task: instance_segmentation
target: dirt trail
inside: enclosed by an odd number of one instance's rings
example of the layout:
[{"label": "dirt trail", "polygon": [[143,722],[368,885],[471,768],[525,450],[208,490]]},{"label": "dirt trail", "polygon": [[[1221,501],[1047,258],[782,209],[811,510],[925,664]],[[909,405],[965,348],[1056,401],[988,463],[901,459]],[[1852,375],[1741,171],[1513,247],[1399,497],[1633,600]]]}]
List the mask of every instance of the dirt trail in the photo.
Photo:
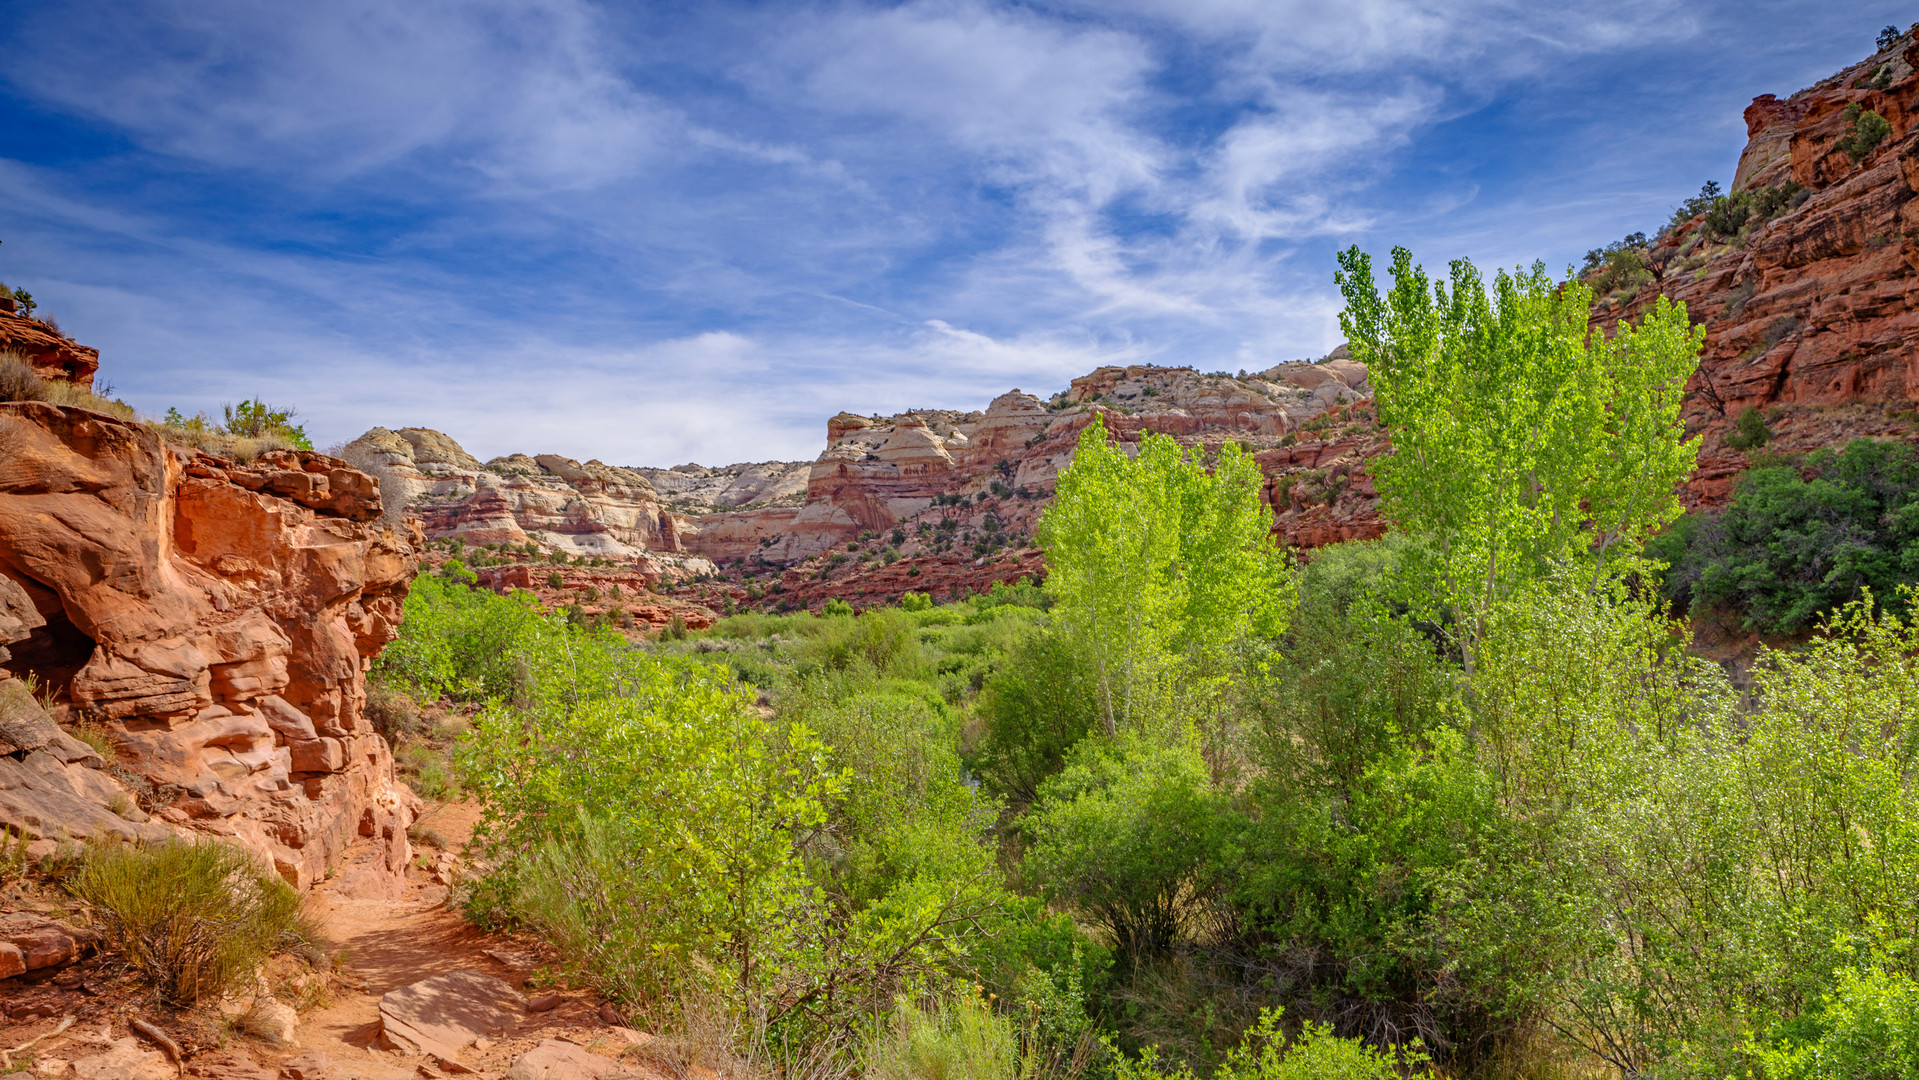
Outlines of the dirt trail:
[{"label": "dirt trail", "polygon": [[[326,935],[347,953],[328,1003],[302,1014],[299,1032],[300,1051],[319,1052],[329,1060],[332,1080],[398,1080],[449,1071],[428,1057],[380,1048],[379,1002],[382,994],[433,976],[460,970],[478,971],[520,986],[540,961],[536,944],[478,930],[447,904],[449,889],[416,864],[408,868],[404,890],[398,896],[373,864],[379,853],[371,848],[351,853],[342,870],[313,890],[306,909]],[[607,1024],[600,1016],[598,1000],[586,992],[560,990],[558,1006],[528,1016],[512,1030],[500,1032],[486,1046],[465,1050],[460,1062],[483,1075],[500,1076],[517,1057],[545,1038],[561,1038],[614,1057],[633,1044],[633,1037]],[[479,815],[475,804],[443,804],[429,811],[418,824],[439,834],[452,852],[463,848]]]},{"label": "dirt trail", "polygon": [[[538,942],[479,931],[448,905],[449,886],[434,878],[438,851],[424,847],[400,883],[384,870],[383,852],[370,842],[348,852],[340,867],[309,894],[305,910],[344,957],[329,980],[292,955],[271,960],[263,977],[281,1000],[303,999],[292,1046],[272,1046],[238,1028],[246,999],[204,1005],[183,1014],[156,1009],[138,983],[107,958],[91,957],[51,977],[0,984],[0,1050],[34,1044],[2,1065],[27,1066],[37,1080],[176,1080],[176,1068],[130,1026],[136,1019],[155,1023],[186,1047],[185,1075],[207,1080],[416,1080],[462,1073],[492,1080],[543,1040],[558,1039],[621,1062],[619,1075],[654,1080],[682,1074],[712,1076],[706,1069],[678,1069],[651,1037],[609,1022],[591,992],[523,985],[545,960]],[[381,1047],[381,995],[435,976],[462,969],[501,979],[543,1005],[458,1051],[454,1061]],[[463,848],[479,815],[474,804],[443,804],[430,810],[417,825],[440,836],[449,852]],[[9,891],[0,908],[37,909],[58,918],[64,908],[56,894],[24,898]]]}]

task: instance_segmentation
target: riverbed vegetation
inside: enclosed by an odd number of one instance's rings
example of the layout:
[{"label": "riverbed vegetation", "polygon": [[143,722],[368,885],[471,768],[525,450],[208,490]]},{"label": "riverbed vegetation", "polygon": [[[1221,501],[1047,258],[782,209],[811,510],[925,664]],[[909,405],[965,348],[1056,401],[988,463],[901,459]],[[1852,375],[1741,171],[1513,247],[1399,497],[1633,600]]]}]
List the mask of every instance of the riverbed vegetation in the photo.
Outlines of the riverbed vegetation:
[{"label": "riverbed vegetation", "polygon": [[482,925],[526,927],[558,948],[567,977],[594,986],[661,1031],[716,1031],[735,1072],[892,1077],[1317,1078],[1675,1076],[1919,1076],[1919,804],[1913,800],[1919,633],[1889,596],[1864,591],[1804,617],[1818,631],[1789,651],[1760,650],[1739,681],[1691,652],[1644,545],[1679,514],[1674,489],[1694,461],[1676,409],[1701,344],[1682,307],[1663,303],[1610,338],[1587,336],[1588,290],[1532,269],[1486,281],[1464,262],[1436,283],[1398,252],[1386,294],[1356,251],[1341,259],[1348,340],[1370,368],[1398,451],[1375,470],[1392,532],[1296,558],[1273,547],[1258,468],[1232,444],[1192,449],[1147,432],[1130,453],[1094,421],[1040,526],[1049,576],[949,604],[730,617],[705,630],[644,645],[472,587],[455,563],[420,581],[375,677],[388,687],[482,706],[457,748],[461,779],[485,804],[465,910]]}]

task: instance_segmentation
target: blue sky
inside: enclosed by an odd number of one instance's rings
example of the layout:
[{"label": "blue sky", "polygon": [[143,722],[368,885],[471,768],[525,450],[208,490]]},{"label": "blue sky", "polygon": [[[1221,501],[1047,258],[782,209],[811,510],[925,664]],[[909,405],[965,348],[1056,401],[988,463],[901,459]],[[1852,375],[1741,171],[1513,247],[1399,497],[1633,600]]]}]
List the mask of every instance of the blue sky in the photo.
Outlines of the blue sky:
[{"label": "blue sky", "polygon": [[1117,0],[1111,3],[592,3],[564,0],[0,3],[0,280],[28,288],[71,335],[102,350],[103,376],[141,410],[210,409],[249,395],[296,406],[322,446],[376,425],[438,427],[480,455],[547,451],[631,466],[814,457],[832,412],[978,407],[1011,386],[1048,394],[1101,363],[1151,362],[1229,371],[1322,354],[1339,341],[1332,252],[1404,244],[1430,266],[1464,254],[1486,267],[1543,259],[1557,270],[1624,232],[1653,227],[1706,179],[1729,180],[1745,137],[1741,111],[1755,94],[1788,94],[1870,53],[1877,29],[1912,17],[1896,3],[1621,1],[1603,5],[1420,0]]}]

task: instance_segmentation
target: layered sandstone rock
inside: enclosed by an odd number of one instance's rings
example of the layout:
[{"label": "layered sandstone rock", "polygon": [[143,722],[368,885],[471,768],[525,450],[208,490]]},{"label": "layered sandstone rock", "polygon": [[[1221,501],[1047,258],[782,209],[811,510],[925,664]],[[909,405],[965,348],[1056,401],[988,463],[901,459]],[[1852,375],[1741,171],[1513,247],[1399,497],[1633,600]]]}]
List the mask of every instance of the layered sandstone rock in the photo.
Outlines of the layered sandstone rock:
[{"label": "layered sandstone rock", "polygon": [[567,555],[628,561],[647,557],[669,577],[691,577],[714,570],[705,560],[681,558],[676,524],[649,479],[639,471],[609,466],[596,460],[583,463],[557,455],[510,455],[481,464],[444,433],[422,428],[374,428],[342,449],[343,457],[379,477],[384,489],[394,493],[396,507],[417,515],[428,539],[456,538],[473,545],[532,543]]},{"label": "layered sandstone rock", "polygon": [[665,506],[677,516],[685,516],[773,507],[797,507],[804,500],[809,470],[807,463],[774,461],[709,468],[692,463],[666,468],[635,468],[630,470],[649,480]]},{"label": "layered sandstone rock", "polygon": [[0,352],[10,352],[25,360],[42,378],[67,382],[91,391],[99,362],[97,350],[75,343],[53,328],[37,320],[8,311],[0,311]]},{"label": "layered sandstone rock", "polygon": [[[0,698],[14,717],[0,756],[0,826],[37,838],[115,835],[150,838],[172,831],[229,837],[264,856],[298,889],[317,881],[356,836],[376,840],[396,881],[409,855],[406,833],[419,804],[393,774],[389,749],[364,718],[364,670],[395,632],[414,557],[407,538],[384,524],[376,480],[336,459],[310,452],[277,451],[245,466],[166,444],[149,428],[77,408],[18,402],[0,405],[0,644]],[[93,723],[116,751],[109,762],[59,730],[53,719]],[[27,676],[52,703],[53,718],[24,690]]]},{"label": "layered sandstone rock", "polygon": [[[1733,422],[1748,409],[1763,409],[1773,434],[1769,452],[1816,449],[1862,436],[1909,439],[1919,436],[1910,409],[1919,392],[1919,130],[1912,120],[1919,91],[1912,64],[1919,49],[1908,34],[1892,47],[1784,101],[1764,94],[1745,111],[1750,136],[1736,175],[1735,190],[1748,192],[1795,182],[1807,190],[1784,213],[1723,240],[1708,237],[1702,220],[1685,223],[1650,254],[1657,279],[1630,297],[1615,298],[1596,313],[1595,325],[1608,329],[1620,318],[1637,318],[1661,294],[1683,302],[1708,332],[1701,367],[1690,383],[1683,414],[1691,431],[1705,434],[1699,469],[1687,487],[1687,500],[1699,505],[1722,503],[1749,457],[1724,442]],[[1892,134],[1858,161],[1842,145],[1851,104],[1884,116]]]},{"label": "layered sandstone rock", "polygon": [[[967,543],[1024,543],[1061,470],[1070,463],[1080,431],[1099,415],[1121,441],[1136,441],[1144,430],[1162,433],[1202,450],[1230,439],[1258,451],[1320,440],[1316,419],[1371,399],[1365,368],[1338,351],[1322,361],[1285,363],[1255,375],[1202,374],[1190,368],[1141,365],[1098,369],[1048,401],[1015,388],[976,413],[921,408],[889,417],[841,413],[827,420],[827,445],[814,461],[630,470],[547,455],[509,455],[480,465],[444,435],[423,429],[373,429],[342,452],[403,496],[431,539],[458,537],[472,544],[537,544],[569,555],[606,556],[669,584],[713,576],[719,563],[735,568],[797,565],[904,529],[893,554],[946,553],[962,535]],[[1363,534],[1368,526],[1314,521],[1304,527],[1310,535]],[[1277,471],[1319,468],[1283,454],[1271,459]],[[920,537],[920,525],[949,523],[949,533]]]}]

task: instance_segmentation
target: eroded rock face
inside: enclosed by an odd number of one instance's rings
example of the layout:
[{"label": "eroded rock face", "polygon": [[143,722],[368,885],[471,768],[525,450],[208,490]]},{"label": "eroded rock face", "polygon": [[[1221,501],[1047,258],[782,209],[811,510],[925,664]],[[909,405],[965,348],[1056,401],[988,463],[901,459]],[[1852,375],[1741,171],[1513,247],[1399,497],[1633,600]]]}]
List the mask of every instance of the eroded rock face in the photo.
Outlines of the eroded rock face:
[{"label": "eroded rock face", "polygon": [[34,319],[8,311],[0,311],[0,352],[12,352],[22,357],[42,378],[67,382],[91,390],[99,364],[98,350],[77,344],[49,326]]},{"label": "eroded rock face", "polygon": [[481,464],[448,436],[430,429],[410,428],[395,431],[375,427],[341,451],[347,460],[380,478],[382,488],[398,500],[394,506],[417,515],[428,539],[456,537],[472,545],[533,542],[568,555],[630,560],[650,554],[670,577],[694,576],[714,569],[703,560],[681,560],[677,528],[651,482],[639,471],[608,466],[596,460],[582,463],[556,455],[512,455]]},{"label": "eroded rock face", "polygon": [[[991,499],[993,527],[1028,532],[1073,452],[1079,434],[1098,414],[1121,441],[1136,441],[1143,430],[1166,434],[1194,447],[1215,447],[1230,439],[1256,451],[1313,443],[1321,437],[1305,426],[1329,414],[1369,402],[1372,393],[1364,367],[1338,351],[1322,361],[1287,363],[1253,375],[1203,374],[1189,368],[1144,365],[1102,368],[1073,381],[1069,389],[1048,402],[1016,389],[993,400],[984,412],[918,410],[888,418],[840,414],[828,420],[827,447],[810,466],[804,502],[799,507],[708,514],[680,521],[681,545],[725,565],[747,561],[786,564],[812,559],[865,536],[903,527],[911,536],[900,550],[910,556],[922,553],[918,524],[954,517],[950,501]],[[861,574],[853,595],[865,596],[868,587],[892,586],[899,572]],[[970,564],[965,574],[946,574],[921,586],[964,588],[977,574]],[[1274,469],[1311,469],[1283,455],[1271,459]],[[795,589],[801,595],[832,594],[830,584]],[[1281,534],[1297,542],[1284,514]]]},{"label": "eroded rock face", "polygon": [[[19,402],[0,408],[0,644],[7,648],[0,703],[15,719],[0,726],[0,824],[33,837],[116,835],[151,838],[172,832],[229,837],[262,855],[297,889],[314,883],[355,837],[371,837],[383,847],[388,870],[399,873],[410,854],[405,834],[419,803],[394,776],[389,749],[364,718],[364,670],[395,632],[414,559],[408,539],[381,523],[380,491],[372,477],[324,454],[278,451],[243,466],[163,444],[151,429],[80,409]],[[20,682],[28,674],[59,703],[53,711],[65,720],[95,722],[117,751],[111,763],[60,731]]]},{"label": "eroded rock face", "polygon": [[[1919,395],[1919,137],[1912,118],[1919,91],[1912,63],[1919,48],[1908,35],[1891,48],[1785,100],[1762,95],[1745,111],[1750,136],[1736,175],[1735,191],[1751,191],[1794,182],[1808,189],[1796,206],[1730,241],[1706,236],[1703,220],[1688,222],[1651,254],[1657,281],[1596,313],[1595,325],[1608,329],[1621,318],[1637,319],[1661,294],[1683,302],[1708,333],[1700,370],[1690,382],[1683,415],[1691,431],[1705,435],[1698,469],[1685,495],[1695,505],[1715,505],[1727,499],[1749,456],[1724,444],[1735,420],[1748,409],[1765,409],[1773,439],[1768,451],[1810,450],[1863,437],[1913,439],[1919,432],[1908,412]],[[1859,161],[1840,144],[1850,127],[1845,111],[1853,103],[1882,115],[1892,134]],[[1875,74],[1891,82],[1884,90],[1854,85]]]}]

